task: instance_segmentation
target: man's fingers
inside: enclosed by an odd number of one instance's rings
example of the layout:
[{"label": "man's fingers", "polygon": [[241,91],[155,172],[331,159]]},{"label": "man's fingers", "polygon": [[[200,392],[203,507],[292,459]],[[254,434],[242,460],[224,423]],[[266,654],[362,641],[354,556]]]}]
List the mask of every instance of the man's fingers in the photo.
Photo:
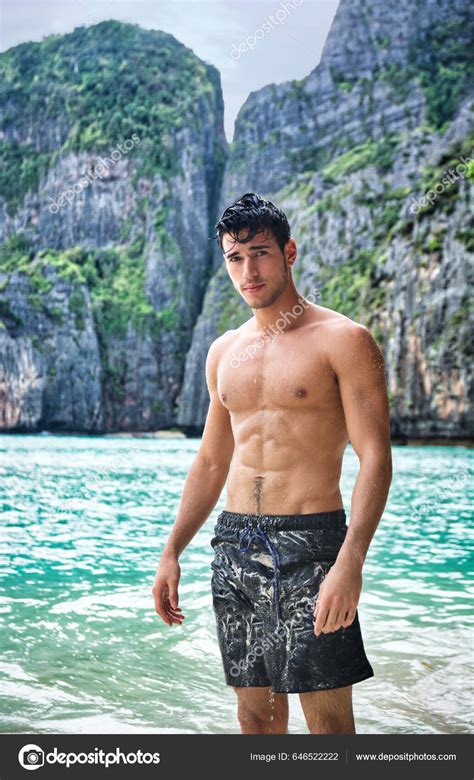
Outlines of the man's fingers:
[{"label": "man's fingers", "polygon": [[168,614],[166,609],[165,602],[167,599],[167,586],[153,585],[152,592],[154,597],[155,609],[156,613],[161,617],[164,622],[171,626],[172,625],[171,618]]},{"label": "man's fingers", "polygon": [[169,625],[171,625],[172,624],[171,619],[163,605],[159,603],[157,604],[155,601],[155,610],[160,617],[161,617],[163,621]]},{"label": "man's fingers", "polygon": [[343,615],[345,615],[345,609],[343,613],[339,608],[334,606],[325,627],[326,632],[334,632],[338,630],[342,625]]},{"label": "man's fingers", "polygon": [[314,628],[314,632],[317,636],[321,633],[331,633],[337,631],[342,626],[343,618],[343,614],[345,614],[345,610],[341,610],[337,605],[324,606],[321,602],[317,602],[315,611],[316,621]]},{"label": "man's fingers", "polygon": [[184,619],[184,617],[180,617],[175,615],[171,615],[170,613],[169,618],[171,622],[171,625],[178,624],[176,625],[180,625],[183,623]]},{"label": "man's fingers", "polygon": [[185,616],[182,613],[180,609],[176,610],[172,607],[169,601],[165,601],[165,608],[168,614],[173,617],[178,619],[180,621],[184,620]]},{"label": "man's fingers", "polygon": [[330,606],[328,610],[324,624],[322,627],[322,633],[329,633],[334,630],[335,622],[335,617],[337,616],[337,612],[334,607],[335,606]]},{"label": "man's fingers", "polygon": [[339,631],[340,628],[342,628],[344,620],[347,610],[345,609],[339,609],[335,619],[334,624],[332,630],[335,631]]},{"label": "man's fingers", "polygon": [[348,610],[344,608],[340,609],[336,604],[326,608],[325,618],[324,622],[320,627],[317,623],[315,626],[315,633],[332,633],[338,631],[340,628],[349,626],[353,622],[355,615],[355,609]]},{"label": "man's fingers", "polygon": [[177,613],[181,613],[182,611],[180,607],[173,607],[170,601],[168,599],[166,603],[169,605],[169,609],[174,612]]},{"label": "man's fingers", "polygon": [[169,600],[173,608],[177,608],[178,606],[179,599],[177,587],[178,582],[171,582],[173,583],[169,583]]},{"label": "man's fingers", "polygon": [[342,624],[345,628],[352,624],[355,618],[356,611],[355,607],[354,609],[351,609],[347,612],[346,617]]},{"label": "man's fingers", "polygon": [[320,634],[326,622],[327,618],[329,614],[329,609],[320,603],[316,605],[316,620],[314,628],[314,632],[317,636]]},{"label": "man's fingers", "polygon": [[172,613],[168,613],[169,618],[173,624],[177,624],[181,625],[185,618],[182,616],[176,615]]},{"label": "man's fingers", "polygon": [[171,618],[163,607],[156,607],[156,612],[167,625],[171,626],[172,622]]}]

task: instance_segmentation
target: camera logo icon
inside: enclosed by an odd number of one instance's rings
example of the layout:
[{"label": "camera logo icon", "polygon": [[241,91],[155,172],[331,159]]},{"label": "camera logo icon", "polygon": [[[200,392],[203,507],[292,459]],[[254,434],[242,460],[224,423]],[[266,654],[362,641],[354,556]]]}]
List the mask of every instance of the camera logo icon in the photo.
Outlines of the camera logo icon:
[{"label": "camera logo icon", "polygon": [[19,763],[24,768],[28,770],[34,770],[44,765],[44,753],[41,747],[34,744],[28,744],[21,749],[18,756]]}]

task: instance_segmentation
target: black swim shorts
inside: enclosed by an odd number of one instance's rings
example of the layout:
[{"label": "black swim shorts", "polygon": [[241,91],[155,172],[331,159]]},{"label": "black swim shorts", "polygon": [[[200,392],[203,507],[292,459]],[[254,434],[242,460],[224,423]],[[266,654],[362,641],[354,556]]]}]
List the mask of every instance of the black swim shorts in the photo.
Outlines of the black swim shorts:
[{"label": "black swim shorts", "polygon": [[226,684],[238,687],[269,686],[274,692],[299,693],[347,686],[374,676],[374,671],[366,656],[357,612],[352,624],[329,633],[314,634],[314,608],[322,580],[334,563],[347,531],[346,516],[344,509],[329,512],[297,515],[255,515],[224,511],[218,517],[211,543],[215,553],[211,566],[213,570],[211,584],[218,639],[223,661]]}]

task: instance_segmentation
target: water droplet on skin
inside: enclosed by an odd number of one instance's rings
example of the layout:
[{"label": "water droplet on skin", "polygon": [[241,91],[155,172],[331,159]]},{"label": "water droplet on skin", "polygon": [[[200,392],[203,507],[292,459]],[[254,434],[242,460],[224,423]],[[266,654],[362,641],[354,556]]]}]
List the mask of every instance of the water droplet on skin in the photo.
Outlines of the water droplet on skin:
[{"label": "water droplet on skin", "polygon": [[272,688],[270,688],[269,695],[269,703],[271,711],[270,718],[269,717],[270,722],[274,720],[275,710],[275,694]]}]

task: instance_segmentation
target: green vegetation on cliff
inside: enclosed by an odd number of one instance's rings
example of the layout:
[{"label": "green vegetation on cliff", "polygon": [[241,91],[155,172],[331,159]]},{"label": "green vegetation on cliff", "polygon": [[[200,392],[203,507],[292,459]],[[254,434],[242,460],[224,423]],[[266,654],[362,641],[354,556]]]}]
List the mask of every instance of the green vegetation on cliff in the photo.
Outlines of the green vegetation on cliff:
[{"label": "green vegetation on cliff", "polygon": [[46,249],[34,254],[27,240],[20,234],[16,234],[0,248],[0,272],[9,275],[15,270],[27,275],[31,283],[30,305],[45,312],[50,318],[55,316],[55,311],[45,306],[44,294],[49,292],[53,285],[52,279],[44,274],[47,268],[54,268],[58,277],[69,281],[74,288],[69,300],[69,308],[75,318],[76,328],[84,327],[84,288],[89,289],[92,311],[101,343],[106,343],[111,336],[125,337],[129,323],[139,334],[149,330],[156,335],[158,330],[175,330],[179,325],[177,314],[171,307],[158,311],[150,304],[145,292],[145,269],[143,259],[143,235],[138,236],[132,244],[119,246],[108,249],[89,249],[75,247],[62,251]]},{"label": "green vegetation on cliff", "polygon": [[322,172],[327,181],[332,181],[373,164],[378,170],[383,172],[392,168],[394,160],[394,149],[401,139],[400,135],[393,135],[379,141],[369,141],[365,143],[354,147],[349,151],[337,157],[324,167]]},{"label": "green vegetation on cliff", "polygon": [[474,36],[473,17],[466,11],[465,18],[452,20],[443,24],[425,29],[423,37],[413,40],[409,48],[409,58],[407,66],[394,63],[383,69],[380,75],[403,100],[409,94],[411,79],[417,79],[422,87],[426,102],[426,121],[435,129],[440,129],[452,120],[462,98],[467,95],[473,86],[474,52],[472,41]]},{"label": "green vegetation on cliff", "polygon": [[199,60],[194,53],[169,34],[115,21],[107,21],[88,28],[80,27],[67,36],[53,35],[38,43],[24,43],[0,54],[0,102],[3,107],[2,128],[7,139],[14,127],[16,140],[3,140],[0,144],[0,183],[2,194],[14,211],[28,190],[36,190],[39,178],[57,158],[70,151],[109,155],[134,134],[139,138],[139,157],[142,175],[176,173],[177,151],[177,132],[193,123],[200,127],[204,116],[220,112],[219,75],[215,68]]},{"label": "green vegetation on cliff", "polygon": [[321,296],[318,303],[356,320],[363,321],[370,310],[373,316],[384,303],[386,292],[378,283],[375,278],[377,267],[383,252],[379,250],[362,250],[344,262],[335,267],[326,265],[322,265],[316,279]]}]

